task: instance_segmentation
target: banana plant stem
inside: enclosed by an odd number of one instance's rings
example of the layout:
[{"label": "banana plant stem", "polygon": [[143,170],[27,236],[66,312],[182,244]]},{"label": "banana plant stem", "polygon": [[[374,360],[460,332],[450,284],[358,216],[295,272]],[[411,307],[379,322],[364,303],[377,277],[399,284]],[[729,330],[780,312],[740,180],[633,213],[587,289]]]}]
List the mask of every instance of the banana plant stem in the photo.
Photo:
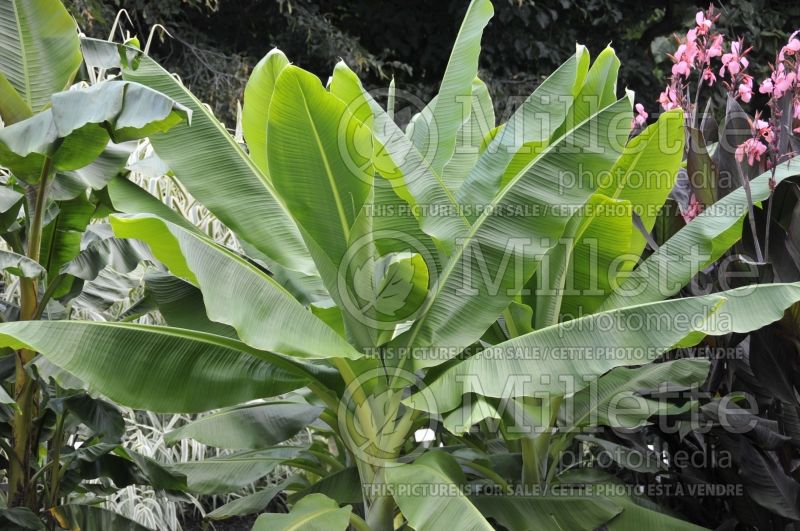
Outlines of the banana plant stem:
[{"label": "banana plant stem", "polygon": [[562,399],[562,396],[551,396],[548,401],[549,415],[546,426],[543,427],[543,431],[535,437],[521,440],[523,467],[523,484],[532,487],[544,486],[548,476],[550,441],[552,437]]},{"label": "banana plant stem", "polygon": [[[8,502],[9,506],[25,505],[35,510],[36,489],[30,486],[30,459],[33,452],[31,436],[31,427],[37,391],[35,381],[29,377],[24,367],[34,358],[35,352],[21,348],[16,354],[15,373],[15,399],[17,404],[13,424],[13,433],[15,458],[10,460]],[[52,173],[52,159],[46,158],[43,164],[37,190],[32,217],[29,217],[27,240],[27,257],[35,261],[39,262],[44,213],[46,209],[48,181]],[[30,320],[36,317],[38,305],[36,279],[22,278],[20,284],[20,320]]]}]

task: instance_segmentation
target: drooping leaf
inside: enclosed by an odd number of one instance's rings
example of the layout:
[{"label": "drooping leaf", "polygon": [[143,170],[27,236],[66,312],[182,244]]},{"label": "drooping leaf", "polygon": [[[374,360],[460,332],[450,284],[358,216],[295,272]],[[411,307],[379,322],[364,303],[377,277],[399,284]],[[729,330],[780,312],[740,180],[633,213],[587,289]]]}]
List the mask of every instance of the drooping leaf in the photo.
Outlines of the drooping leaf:
[{"label": "drooping leaf", "polygon": [[600,377],[597,382],[581,389],[566,401],[561,407],[559,424],[568,430],[578,429],[589,426],[606,426],[629,429],[641,426],[651,416],[670,412],[670,405],[662,400],[652,400],[640,395],[640,391],[654,391],[662,384],[669,383],[686,388],[701,385],[709,373],[710,361],[703,359],[681,359],[672,362],[648,364],[638,368],[618,367]]},{"label": "drooping leaf", "polygon": [[[128,273],[133,270],[144,260],[156,263],[155,259],[146,246],[139,241],[114,238],[108,225],[92,225],[87,228],[86,235],[91,235],[88,242],[84,235],[83,249],[71,260],[59,268],[59,274],[67,274],[86,281],[94,280],[104,268],[109,267],[120,273]],[[102,226],[105,230],[98,228]]]},{"label": "drooping leaf", "polygon": [[477,496],[470,498],[476,507],[487,516],[491,517],[511,531],[523,531],[534,530],[559,531],[567,529],[575,529],[588,530],[600,528],[623,510],[620,507],[608,499],[597,496],[589,496],[557,494],[538,496]]},{"label": "drooping leaf", "polygon": [[8,524],[13,524],[23,529],[36,530],[46,530],[45,526],[36,514],[28,508],[24,507],[0,508],[0,518]]},{"label": "drooping leaf", "polygon": [[38,180],[46,159],[52,159],[53,167],[58,170],[76,170],[90,164],[104,151],[109,139],[118,142],[138,139],[170,128],[191,118],[191,111],[164,95],[140,84],[111,80],[85,88],[56,93],[51,96],[52,107],[38,114],[0,130],[0,163],[9,168],[18,177],[31,182]]},{"label": "drooping leaf", "polygon": [[175,78],[140,50],[99,40],[82,39],[82,47],[87,64],[105,68],[121,67],[124,79],[141,83],[172,98],[192,111],[192,125],[183,124],[172,129],[169,133],[153,135],[150,140],[158,156],[166,163],[189,192],[241,238],[273,260],[290,269],[313,274],[314,267],[296,225],[288,211],[265,176],[208,109]]},{"label": "drooping leaf", "polygon": [[56,517],[57,521],[66,523],[72,529],[83,529],[87,530],[98,529],[111,529],[123,531],[148,531],[147,527],[141,525],[136,522],[110,510],[98,506],[75,504],[70,504],[51,509],[51,513]]},{"label": "drooping leaf", "polygon": [[272,448],[254,451],[241,452],[199,460],[172,464],[169,468],[186,476],[189,491],[201,494],[215,494],[234,491],[253,483],[270,473],[277,465],[296,456],[303,448],[288,446],[277,446]]},{"label": "drooping leaf", "polygon": [[39,263],[29,258],[10,251],[0,250],[0,269],[9,271],[20,276],[30,278],[35,278],[43,276],[46,271]]},{"label": "drooping leaf", "polygon": [[[131,324],[73,321],[32,321],[0,324],[0,345],[15,348],[30,348],[87,383],[89,387],[128,407],[163,412],[199,412],[260,398],[278,395],[305,385],[314,369],[270,353],[256,350],[236,340],[190,330]],[[94,345],[90,351],[85,348],[87,344]]]},{"label": "drooping leaf", "polygon": [[[148,243],[153,253],[173,274],[190,282],[202,290],[209,319],[233,326],[241,339],[254,347],[289,355],[310,358],[341,357],[359,358],[359,354],[337,334],[300,304],[268,274],[250,262],[201,234],[149,215],[130,217],[112,216],[111,222],[118,237],[136,238]],[[231,293],[245,293],[252,304],[242,305]]]},{"label": "drooping leaf", "polygon": [[206,315],[202,293],[198,288],[175,276],[167,273],[149,272],[144,277],[146,295],[150,299],[169,326],[191,329],[237,339],[236,331],[228,325],[212,321]]},{"label": "drooping leaf", "polygon": [[295,477],[290,477],[276,485],[273,485],[248,495],[237,498],[215,509],[207,514],[205,518],[209,520],[222,520],[236,516],[242,516],[262,512],[277,495],[286,488],[300,483],[299,478]]},{"label": "drooping leaf", "polygon": [[361,482],[356,467],[349,467],[337,471],[323,478],[307,488],[295,493],[290,497],[290,501],[297,499],[316,493],[321,493],[333,499],[340,504],[346,504],[350,503],[354,504],[363,502],[363,494]]},{"label": "drooping leaf", "polygon": [[433,381],[422,391],[405,400],[412,407],[429,411],[447,412],[457,407],[463,394],[472,392],[488,397],[507,399],[542,392],[565,394],[565,379],[570,380],[571,393],[589,385],[588,379],[598,376],[615,367],[629,365],[638,365],[651,361],[670,348],[695,345],[703,336],[755,330],[781,317],[785,309],[800,299],[800,284],[766,284],[761,286],[741,288],[711,295],[663,301],[595,314],[538,330],[485,349],[474,356],[454,365]]},{"label": "drooping leaf", "polygon": [[185,438],[191,438],[208,445],[221,448],[258,450],[287,440],[316,419],[323,408],[300,402],[276,401],[275,402],[259,403],[224,409],[207,416],[202,417],[164,435],[166,445]]}]

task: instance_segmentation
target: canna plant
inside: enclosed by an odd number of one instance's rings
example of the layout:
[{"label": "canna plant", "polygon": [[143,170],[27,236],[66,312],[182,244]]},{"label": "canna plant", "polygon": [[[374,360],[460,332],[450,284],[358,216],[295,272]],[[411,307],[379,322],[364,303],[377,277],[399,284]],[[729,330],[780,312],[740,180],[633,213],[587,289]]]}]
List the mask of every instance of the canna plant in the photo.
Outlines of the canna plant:
[{"label": "canna plant", "polygon": [[[755,330],[777,320],[800,298],[799,284],[762,284],[684,298],[671,298],[740,239],[750,194],[756,202],[768,196],[770,177],[780,182],[798,173],[790,161],[730,192],[657,247],[651,243],[658,214],[674,185],[684,151],[684,115],[679,109],[664,113],[655,123],[631,137],[632,93],[617,99],[618,59],[609,47],[592,62],[584,46],[547,78],[504,124],[496,126],[487,86],[478,78],[479,41],[493,11],[489,0],[473,0],[469,5],[437,96],[402,128],[394,121],[396,92],[385,110],[344,63],[338,63],[327,86],[274,49],[255,67],[245,91],[242,121],[246,150],[181,83],[135,47],[89,39],[81,41],[86,64],[99,71],[118,70],[121,82],[138,83],[171,98],[192,112],[192,121],[149,136],[155,151],[185,188],[237,236],[239,248],[221,246],[125,178],[115,177],[105,187],[115,237],[143,241],[168,272],[150,277],[148,286],[167,325],[69,321],[20,322],[0,324],[0,345],[36,352],[98,393],[126,406],[160,412],[215,412],[168,435],[174,442],[187,437],[234,451],[230,455],[177,467],[189,492],[216,493],[247,485],[282,463],[302,473],[213,511],[208,519],[261,512],[281,489],[292,492],[290,512],[261,514],[254,529],[297,528],[302,525],[379,530],[396,528],[535,529],[625,529],[649,525],[688,530],[697,526],[665,513],[651,501],[613,490],[617,479],[586,461],[586,447],[615,447],[631,455],[643,450],[584,433],[590,428],[639,428],[654,416],[676,415],[694,406],[646,393],[663,385],[684,389],[703,383],[710,365],[704,358],[670,358],[673,348],[696,346],[707,337]],[[281,444],[303,425],[313,423],[314,441],[305,447]],[[611,405],[621,398],[633,398],[639,406],[620,415]],[[581,448],[572,464],[563,458],[575,447]],[[261,401],[295,391],[287,399]]]},{"label": "canna plant", "polygon": [[[775,179],[746,197],[753,178],[762,173],[780,175],[781,163],[797,155],[800,112],[800,94],[797,79],[797,54],[800,44],[794,31],[778,49],[768,77],[758,84],[757,92],[764,95],[766,105],[750,114],[756,103],[754,81],[748,72],[750,47],[743,41],[715,32],[718,16],[711,7],[696,14],[696,23],[679,42],[670,84],[659,99],[664,109],[679,106],[695,118],[687,136],[686,164],[674,193],[687,221],[743,184],[749,213],[743,237],[697,278],[687,291],[715,289],[744,273],[756,282],[790,282],[800,280],[800,263],[797,252],[797,184],[790,179]],[[723,475],[726,483],[743,487],[741,493],[724,496],[683,496],[673,500],[712,526],[726,521],[756,528],[783,528],[800,519],[800,479],[791,463],[797,460],[799,435],[797,418],[800,412],[796,385],[798,369],[795,359],[798,330],[796,305],[779,322],[747,334],[730,334],[716,339],[712,348],[727,354],[711,358],[710,376],[702,388],[707,398],[699,409],[700,422],[677,435],[654,425],[643,430],[636,436],[668,454],[704,447],[710,455],[732,455],[732,463],[722,468],[708,461],[681,467],[669,462],[664,472],[679,484],[715,481]],[[732,435],[720,426],[719,404],[732,396],[745,398],[740,412],[754,429]],[[725,93],[723,112],[714,112],[714,106],[720,99],[720,92]],[[723,117],[719,127],[714,116]]]}]

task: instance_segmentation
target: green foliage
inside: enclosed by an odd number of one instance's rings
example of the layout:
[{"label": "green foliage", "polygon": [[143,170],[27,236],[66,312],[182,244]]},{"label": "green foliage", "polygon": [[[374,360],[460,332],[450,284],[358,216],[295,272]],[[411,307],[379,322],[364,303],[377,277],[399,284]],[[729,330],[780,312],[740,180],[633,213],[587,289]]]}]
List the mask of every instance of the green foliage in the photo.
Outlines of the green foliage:
[{"label": "green foliage", "polygon": [[[558,30],[572,7],[470,1],[436,94],[400,129],[395,91],[386,110],[355,73],[372,69],[345,54],[327,85],[274,49],[258,65],[244,90],[243,133],[248,146],[242,147],[191,91],[138,47],[87,38],[81,44],[89,77],[111,76],[92,86],[51,94],[51,106],[0,130],[0,163],[11,172],[1,204],[17,212],[24,193],[36,198],[20,220],[6,225],[5,270],[21,276],[20,320],[0,324],[0,346],[15,354],[14,392],[0,398],[13,432],[9,507],[0,517],[22,526],[41,527],[40,513],[48,509],[48,522],[93,528],[134,526],[121,517],[66,496],[69,486],[103,493],[84,480],[100,477],[117,487],[144,483],[166,492],[212,495],[236,491],[285,465],[299,476],[227,504],[208,516],[209,520],[262,512],[282,490],[291,491],[289,512],[260,514],[254,529],[418,529],[460,528],[561,529],[698,528],[693,522],[717,524],[712,516],[680,507],[674,516],[650,498],[598,487],[669,482],[678,460],[654,447],[648,437],[663,438],[649,420],[671,421],[685,437],[700,430],[687,415],[697,412],[720,432],[728,398],[681,394],[704,384],[713,362],[684,355],[684,349],[727,342],[779,321],[800,299],[800,282],[763,283],[731,289],[723,275],[711,293],[673,298],[741,240],[741,222],[754,201],[770,198],[769,178],[785,182],[798,173],[792,160],[732,191],[687,225],[654,244],[653,237],[683,163],[686,119],[680,110],[670,111],[635,136],[631,130],[633,93],[618,98],[618,74],[627,68],[610,46],[591,59],[587,48],[569,43],[570,56],[514,111],[496,123],[490,80],[480,80],[481,47],[493,58],[492,15],[508,23],[508,9],[528,10],[519,23]],[[215,241],[125,178],[122,157],[109,152],[108,142],[146,137],[173,177],[236,235],[230,246]],[[143,261],[150,264],[139,306],[128,309],[131,318],[158,310],[167,325],[39,319],[52,306],[66,304],[110,264],[126,273]],[[167,465],[120,447],[121,418],[96,392],[124,406],[159,412],[212,412],[165,436],[171,444],[189,437],[230,451],[207,459]],[[795,518],[796,482],[771,455],[792,437],[775,432],[771,420],[749,413],[757,428],[735,442],[743,449],[736,463],[752,477],[747,501],[768,509],[771,523]],[[611,1],[585,6],[582,16],[619,27],[627,18]],[[22,93],[0,84],[7,115],[18,115]],[[303,18],[318,13],[299,1],[278,6]],[[642,39],[668,8],[624,36]],[[79,447],[65,443],[80,422],[90,434]],[[555,62],[561,39],[574,39],[570,26],[549,40]],[[782,403],[794,405],[795,390],[787,381],[780,389]],[[90,220],[110,214],[110,227],[87,229]],[[638,407],[617,415],[617,400],[635,401]],[[509,69],[529,55],[504,53]],[[422,432],[434,435],[434,451],[416,439]],[[30,456],[42,443],[48,445],[44,462]],[[600,462],[600,453],[614,451],[611,467]],[[35,479],[49,478],[40,501]],[[303,429],[309,440],[285,442]],[[425,24],[409,25],[409,42]],[[632,462],[657,455],[657,464]]]}]

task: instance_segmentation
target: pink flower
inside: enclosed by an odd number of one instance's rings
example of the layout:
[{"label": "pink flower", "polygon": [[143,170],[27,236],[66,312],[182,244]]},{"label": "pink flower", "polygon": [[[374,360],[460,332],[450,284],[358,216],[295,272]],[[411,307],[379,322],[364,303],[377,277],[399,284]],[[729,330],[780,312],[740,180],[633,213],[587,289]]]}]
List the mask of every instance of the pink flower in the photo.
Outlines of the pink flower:
[{"label": "pink flower", "polygon": [[695,58],[698,53],[698,49],[696,45],[693,41],[688,41],[685,43],[680,44],[673,58],[675,62],[680,62],[693,63]]},{"label": "pink flower", "polygon": [[715,34],[712,38],[711,45],[707,51],[707,57],[709,60],[714,57],[718,57],[722,55],[723,35],[721,34]]},{"label": "pink flower", "polygon": [[751,86],[743,83],[738,86],[738,95],[742,101],[746,103],[750,102],[752,95],[752,90]]},{"label": "pink flower", "polygon": [[793,103],[793,115],[794,119],[800,120],[800,99],[796,99]]},{"label": "pink flower", "polygon": [[632,122],[632,128],[639,127],[645,127],[648,116],[648,113],[644,109],[643,105],[638,102],[635,106],[636,113],[637,113]]},{"label": "pink flower", "polygon": [[767,147],[755,138],[749,138],[735,149],[735,157],[737,161],[742,162],[746,154],[748,161],[748,165],[753,166],[755,161],[760,161],[761,156],[766,152]]},{"label": "pink flower", "polygon": [[763,120],[756,119],[755,124],[755,128],[762,137],[770,144],[774,142],[774,133],[769,123]]},{"label": "pink flower", "polygon": [[787,92],[791,91],[796,79],[796,74],[793,72],[786,73],[783,64],[779,64],[776,71],[772,73],[773,95],[776,98],[780,98]]},{"label": "pink flower", "polygon": [[760,83],[759,89],[759,93],[764,94],[772,94],[774,87],[771,78],[767,78]]},{"label": "pink flower", "polygon": [[695,16],[697,27],[696,29],[698,34],[702,35],[708,32],[708,30],[713,26],[713,21],[707,18],[706,17],[703,11],[696,12],[696,18]]},{"label": "pink flower", "polygon": [[688,77],[691,72],[691,65],[685,61],[681,61],[677,63],[672,66],[672,72],[673,76],[679,76]]},{"label": "pink flower", "polygon": [[723,65],[720,71],[720,75],[724,77],[727,69],[731,76],[735,76],[743,69],[747,68],[749,62],[743,55],[741,49],[742,43],[738,41],[731,43],[731,53],[722,54],[722,61]]},{"label": "pink flower", "polygon": [[660,95],[658,101],[666,111],[676,108],[680,106],[678,101],[676,92],[673,87],[667,87]]},{"label": "pink flower", "polygon": [[793,55],[797,54],[800,50],[800,40],[794,37],[798,34],[798,30],[791,35],[787,44],[781,50],[778,56],[779,61],[783,61],[786,55]]},{"label": "pink flower", "polygon": [[703,80],[707,82],[710,86],[713,86],[716,81],[716,77],[712,70],[709,68],[705,68],[702,75]]},{"label": "pink flower", "polygon": [[692,193],[689,200],[689,203],[686,210],[680,213],[686,223],[691,221],[697,217],[703,210],[703,204],[699,202],[696,196]]}]

